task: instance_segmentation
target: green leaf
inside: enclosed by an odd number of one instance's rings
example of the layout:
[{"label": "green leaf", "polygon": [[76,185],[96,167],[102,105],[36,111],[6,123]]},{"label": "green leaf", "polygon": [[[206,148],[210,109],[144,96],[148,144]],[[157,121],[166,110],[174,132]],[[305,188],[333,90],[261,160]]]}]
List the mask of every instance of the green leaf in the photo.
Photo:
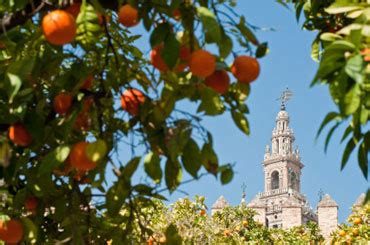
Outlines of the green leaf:
[{"label": "green leaf", "polygon": [[24,228],[24,240],[27,241],[27,244],[36,244],[38,235],[38,228],[31,219],[30,219],[26,217],[22,217],[21,220]]},{"label": "green leaf", "polygon": [[202,155],[202,164],[208,172],[214,174],[216,177],[218,170],[218,158],[215,152],[210,143],[205,143],[203,146],[201,153]]},{"label": "green leaf", "polygon": [[259,58],[263,57],[267,54],[269,53],[268,45],[265,41],[265,43],[263,43],[259,45],[258,46],[256,52],[256,57]]},{"label": "green leaf", "polygon": [[352,137],[348,142],[346,146],[342,157],[341,166],[341,170],[343,170],[348,161],[349,158],[356,145],[354,140]]},{"label": "green leaf", "polygon": [[122,172],[123,177],[127,180],[130,180],[132,176],[137,169],[141,159],[141,157],[135,157],[129,161],[124,168]]},{"label": "green leaf", "polygon": [[228,35],[224,34],[222,36],[222,41],[221,39],[222,45],[218,45],[219,49],[220,56],[225,59],[226,58],[228,57],[231,52],[233,47],[233,43],[231,39]]},{"label": "green leaf", "polygon": [[152,152],[149,152],[144,159],[144,167],[145,171],[152,180],[157,184],[158,184],[161,182],[162,176],[162,170],[160,164],[160,157],[156,154]]},{"label": "green leaf", "polygon": [[38,175],[41,176],[48,174],[49,174],[56,168],[65,162],[70,152],[70,146],[59,146],[49,153],[41,160],[40,165],[38,171]]},{"label": "green leaf", "polygon": [[171,27],[169,23],[167,22],[165,22],[160,24],[152,31],[150,38],[150,43],[152,48],[153,48],[158,45],[163,43],[168,36],[170,35],[171,31]]},{"label": "green leaf", "polygon": [[248,121],[245,116],[241,113],[239,112],[233,111],[231,112],[232,116],[232,117],[235,123],[240,130],[247,135],[251,134],[250,133],[249,125]]},{"label": "green leaf", "polygon": [[180,48],[180,44],[176,37],[173,33],[170,33],[165,40],[164,45],[163,52],[161,52],[161,56],[167,65],[170,69],[174,68],[177,62],[179,55]]},{"label": "green leaf", "polygon": [[361,170],[366,180],[368,177],[368,155],[370,150],[366,147],[364,140],[360,145],[358,151],[358,163]]},{"label": "green leaf", "polygon": [[327,151],[327,147],[328,149],[329,142],[335,130],[340,124],[341,123],[338,123],[334,125],[329,131],[325,140],[324,150],[325,154]]},{"label": "green leaf", "polygon": [[346,129],[342,137],[340,142],[342,143],[350,134],[353,130],[353,128],[350,124]]},{"label": "green leaf", "polygon": [[8,85],[7,87],[7,91],[9,99],[9,103],[11,104],[12,103],[14,98],[20,89],[22,85],[22,81],[20,77],[18,75],[10,73],[7,73],[7,78],[6,80]]},{"label": "green leaf", "polygon": [[87,46],[95,44],[98,42],[98,38],[101,31],[101,29],[96,11],[92,5],[82,3],[79,14],[76,20],[77,26],[77,33],[76,40],[80,42],[82,45]]},{"label": "green leaf", "polygon": [[240,20],[236,27],[237,27],[243,36],[249,41],[253,44],[257,46],[259,45],[259,42],[254,34],[246,25],[245,17],[241,15]]},{"label": "green leaf", "polygon": [[175,225],[171,224],[167,227],[165,234],[166,238],[166,244],[173,245],[183,244],[182,243],[182,239],[178,232],[178,231]]},{"label": "green leaf", "polygon": [[186,171],[195,178],[197,178],[197,174],[202,164],[202,157],[201,152],[196,142],[191,138],[190,138],[185,147],[183,153],[182,158],[182,162]]},{"label": "green leaf", "polygon": [[212,42],[219,43],[221,46],[221,30],[217,20],[215,16],[208,8],[204,7],[198,7],[197,10],[198,15],[202,23],[205,34],[210,38],[210,42]]},{"label": "green leaf", "polygon": [[172,161],[173,160],[168,159],[165,166],[165,179],[166,185],[168,189],[171,193],[178,187],[181,182],[182,178],[182,171],[180,163],[176,160]]},{"label": "green leaf", "polygon": [[224,185],[230,183],[233,178],[234,174],[234,173],[230,165],[229,164],[226,168],[222,168],[221,175],[221,183]]},{"label": "green leaf", "polygon": [[104,140],[103,140],[100,139],[95,142],[88,144],[87,148],[86,149],[86,154],[89,159],[94,162],[97,162],[103,159],[106,155],[108,150],[107,145]]},{"label": "green leaf", "polygon": [[336,112],[331,112],[327,114],[320,126],[316,136],[316,141],[317,139],[326,125],[330,122],[334,120],[337,120],[341,119],[340,115]]},{"label": "green leaf", "polygon": [[351,57],[347,62],[345,66],[345,70],[346,74],[358,83],[362,83],[364,79],[363,68],[363,58],[359,53],[358,55]]},{"label": "green leaf", "polygon": [[314,61],[319,62],[320,47],[320,43],[318,38],[316,38],[313,42],[311,46],[311,57]]},{"label": "green leaf", "polygon": [[327,8],[325,10],[327,13],[332,14],[337,14],[344,13],[352,11],[357,10],[364,8],[364,7],[357,4],[351,4],[347,2],[335,2]]},{"label": "green leaf", "polygon": [[207,87],[208,88],[204,88],[201,92],[201,101],[202,101],[198,108],[197,112],[199,112],[204,111],[206,115],[217,115],[223,113],[225,109],[223,102],[222,102],[219,94],[211,89]]},{"label": "green leaf", "polygon": [[116,217],[125,201],[129,194],[130,187],[126,181],[121,181],[116,182],[108,191],[106,195],[106,202],[107,210],[108,214],[112,217]]},{"label": "green leaf", "polygon": [[343,113],[343,114],[347,116],[352,114],[357,110],[361,103],[361,99],[360,94],[361,93],[359,84],[356,84],[352,86],[352,87],[345,95],[343,99],[340,104],[340,108]]}]

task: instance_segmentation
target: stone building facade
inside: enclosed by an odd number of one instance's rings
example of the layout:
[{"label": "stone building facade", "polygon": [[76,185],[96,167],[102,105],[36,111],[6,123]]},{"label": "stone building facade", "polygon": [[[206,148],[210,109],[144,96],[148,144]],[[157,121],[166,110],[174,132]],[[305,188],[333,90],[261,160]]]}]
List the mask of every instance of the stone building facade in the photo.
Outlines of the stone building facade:
[{"label": "stone building facade", "polygon": [[[317,222],[324,238],[328,238],[331,232],[337,228],[338,222],[338,205],[329,195],[325,195],[318,204],[316,210],[313,210],[305,196],[301,192],[301,178],[303,165],[298,148],[294,148],[294,143],[295,139],[293,130],[289,126],[289,116],[283,102],[280,110],[277,115],[276,120],[276,125],[272,132],[271,144],[267,145],[262,163],[264,174],[264,191],[257,194],[247,206],[248,207],[254,209],[257,213],[255,220],[270,228],[281,228],[286,229],[305,224],[309,221]],[[222,195],[212,207],[212,213],[217,212],[229,204]],[[364,200],[364,195],[361,195],[354,206]],[[246,202],[243,197],[242,202]]]}]

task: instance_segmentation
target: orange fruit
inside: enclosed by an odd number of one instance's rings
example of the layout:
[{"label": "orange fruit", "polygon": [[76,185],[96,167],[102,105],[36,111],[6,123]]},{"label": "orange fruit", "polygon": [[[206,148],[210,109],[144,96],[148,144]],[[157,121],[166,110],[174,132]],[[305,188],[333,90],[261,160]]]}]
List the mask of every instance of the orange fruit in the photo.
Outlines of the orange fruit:
[{"label": "orange fruit", "polygon": [[361,224],[362,223],[362,219],[358,217],[354,219],[354,224],[357,225]]},{"label": "orange fruit", "polygon": [[15,144],[19,146],[25,147],[29,145],[30,144],[32,140],[31,136],[28,131],[22,124],[18,123],[14,124],[9,127],[8,135],[10,140]]},{"label": "orange fruit", "polygon": [[223,235],[227,237],[231,235],[231,231],[227,229],[225,230],[224,230],[223,234],[225,234]]},{"label": "orange fruit", "polygon": [[11,243],[15,244],[21,241],[23,237],[24,232],[23,225],[20,221],[15,219],[10,219],[12,220],[4,221],[0,221],[0,240],[1,240],[7,243]]},{"label": "orange fruit", "polygon": [[342,230],[339,231],[339,236],[344,237],[346,235],[346,231]]},{"label": "orange fruit", "polygon": [[81,3],[78,3],[76,2],[66,8],[65,11],[72,15],[75,18],[77,18],[78,14],[79,16],[81,5]]},{"label": "orange fruit", "polygon": [[162,236],[161,238],[160,236],[159,243],[166,243],[167,241],[166,236]]},{"label": "orange fruit", "polygon": [[352,230],[354,236],[358,236],[359,234],[359,230],[360,229],[356,228],[354,230],[353,228],[353,232]]},{"label": "orange fruit", "polygon": [[130,5],[131,4],[125,4],[119,9],[118,16],[119,22],[123,25],[127,27],[131,27],[136,25],[139,23],[139,19],[138,10]]},{"label": "orange fruit", "polygon": [[363,56],[364,56],[363,59],[364,61],[369,62],[370,62],[370,48],[365,48],[361,50],[360,54]]},{"label": "orange fruit", "polygon": [[169,70],[168,66],[167,65],[161,56],[161,53],[163,49],[163,44],[162,44],[155,46],[151,51],[150,56],[151,60],[151,64],[157,69],[161,72],[165,72]]},{"label": "orange fruit", "polygon": [[46,40],[50,43],[56,45],[63,45],[72,42],[76,34],[76,29],[77,29],[75,20],[73,16],[66,11],[62,10],[55,10],[45,15],[42,21],[42,27]]},{"label": "orange fruit", "polygon": [[172,15],[175,20],[178,21],[181,19],[181,13],[179,9],[175,9],[174,11],[173,9]]},{"label": "orange fruit", "polygon": [[206,86],[210,87],[211,88],[217,92],[221,94],[224,94],[228,89],[230,84],[230,80],[228,75],[226,71],[222,70],[217,70],[219,71],[216,71],[211,75],[206,78],[204,82],[205,82]]},{"label": "orange fruit", "polygon": [[38,199],[36,197],[32,196],[31,196],[27,198],[25,202],[25,209],[28,211],[32,211],[33,213],[36,209],[38,205]]},{"label": "orange fruit", "polygon": [[136,89],[127,89],[121,96],[121,105],[123,109],[124,110],[128,112],[129,114],[134,116],[138,115],[139,111],[139,106],[145,102],[145,95],[140,91]]},{"label": "orange fruit", "polygon": [[81,86],[80,89],[84,89],[87,90],[91,88],[93,83],[94,77],[92,75],[88,75],[90,76],[87,76],[84,82]]},{"label": "orange fruit", "polygon": [[245,220],[243,222],[242,221],[243,227],[247,227],[248,226],[248,222],[249,221]]},{"label": "orange fruit", "polygon": [[71,165],[73,167],[79,170],[81,170],[88,171],[93,169],[96,168],[96,163],[88,159],[86,152],[86,149],[89,143],[87,142],[78,142],[73,146],[68,158]]},{"label": "orange fruit", "polygon": [[63,92],[61,93],[60,93],[54,98],[53,107],[55,112],[61,115],[63,115],[67,114],[72,104],[72,100],[73,98],[69,93]]},{"label": "orange fruit", "polygon": [[216,68],[216,58],[212,54],[207,51],[203,50],[197,50],[192,53],[190,57],[189,64],[190,71],[191,71],[193,75],[204,78],[211,75],[215,70]]},{"label": "orange fruit", "polygon": [[206,210],[202,209],[202,211],[201,209],[199,213],[201,216],[205,216],[206,214]]},{"label": "orange fruit", "polygon": [[260,71],[260,67],[258,62],[255,58],[248,56],[240,56],[235,59],[233,64],[232,65],[231,70],[234,76],[239,82],[246,83],[250,83],[257,79],[259,75]]}]

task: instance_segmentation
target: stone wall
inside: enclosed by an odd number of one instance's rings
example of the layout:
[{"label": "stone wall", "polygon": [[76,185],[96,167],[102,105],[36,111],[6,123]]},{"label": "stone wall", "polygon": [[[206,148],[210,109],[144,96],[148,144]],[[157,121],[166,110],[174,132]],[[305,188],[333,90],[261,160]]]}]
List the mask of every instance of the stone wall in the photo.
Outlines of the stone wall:
[{"label": "stone wall", "polygon": [[253,207],[251,208],[257,212],[258,213],[254,216],[254,220],[261,223],[264,227],[266,224],[266,208],[264,207]]},{"label": "stone wall", "polygon": [[323,238],[327,239],[330,237],[330,233],[336,229],[338,224],[338,207],[318,207],[318,221],[319,227],[321,230],[321,234],[325,237]]},{"label": "stone wall", "polygon": [[302,225],[302,208],[300,207],[293,206],[291,207],[283,207],[282,210],[282,217],[283,229],[288,229],[292,227]]}]

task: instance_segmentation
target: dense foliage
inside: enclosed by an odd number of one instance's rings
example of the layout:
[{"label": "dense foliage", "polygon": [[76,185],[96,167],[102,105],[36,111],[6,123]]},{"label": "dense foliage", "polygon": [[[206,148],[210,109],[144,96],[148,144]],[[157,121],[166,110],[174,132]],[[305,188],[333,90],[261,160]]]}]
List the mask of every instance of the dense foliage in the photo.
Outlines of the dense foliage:
[{"label": "dense foliage", "polygon": [[340,111],[328,113],[318,131],[318,136],[329,123],[333,124],[325,140],[325,151],[334,132],[342,125],[343,133],[341,142],[346,141],[346,146],[342,157],[341,168],[344,168],[352,152],[357,148],[357,156],[359,167],[367,180],[369,171],[370,133],[369,129],[370,111],[370,34],[370,5],[368,1],[340,0],[278,0],[282,4],[293,3],[296,10],[297,20],[303,15],[303,28],[310,31],[317,31],[317,36],[312,45],[312,58],[319,62],[319,67],[311,85],[322,84],[327,85],[333,101]]},{"label": "dense foliage", "polygon": [[[212,135],[202,125],[201,118],[229,113],[236,124],[245,134],[249,134],[246,100],[250,90],[250,84],[259,76],[260,68],[256,57],[263,57],[267,51],[267,43],[260,43],[253,33],[254,27],[247,23],[244,17],[235,12],[235,1],[215,0],[183,1],[156,0],[152,1],[136,0],[123,1],[73,0],[63,1],[23,0],[19,1],[0,1],[0,15],[2,26],[0,33],[0,171],[2,200],[0,210],[11,222],[0,224],[0,228],[14,235],[2,239],[12,243],[21,240],[31,243],[49,243],[100,244],[115,235],[114,242],[120,242],[133,232],[131,221],[134,213],[139,215],[143,211],[136,206],[152,205],[151,197],[165,199],[161,194],[167,190],[174,192],[183,181],[184,170],[196,180],[204,174],[213,174],[224,184],[231,181],[233,172],[231,164],[220,164],[213,148]],[[134,181],[133,177],[139,168],[144,167],[147,177]],[[122,153],[131,151],[131,160],[126,163],[122,162]],[[124,204],[128,215],[117,216]],[[184,102],[195,110],[182,110]],[[129,29],[139,24],[139,29]]]}]

